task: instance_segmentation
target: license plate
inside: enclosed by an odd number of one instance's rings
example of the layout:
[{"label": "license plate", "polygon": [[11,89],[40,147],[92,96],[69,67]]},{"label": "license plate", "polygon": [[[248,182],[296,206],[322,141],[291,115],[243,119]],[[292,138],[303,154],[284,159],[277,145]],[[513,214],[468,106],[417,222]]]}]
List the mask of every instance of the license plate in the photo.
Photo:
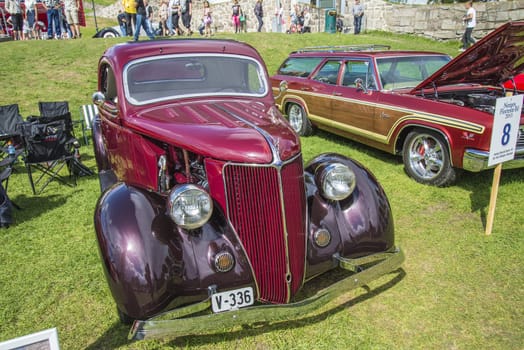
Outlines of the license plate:
[{"label": "license plate", "polygon": [[216,313],[240,308],[252,305],[254,302],[254,295],[252,287],[247,287],[245,288],[237,289],[219,293],[216,293],[211,296],[212,302],[212,310]]}]

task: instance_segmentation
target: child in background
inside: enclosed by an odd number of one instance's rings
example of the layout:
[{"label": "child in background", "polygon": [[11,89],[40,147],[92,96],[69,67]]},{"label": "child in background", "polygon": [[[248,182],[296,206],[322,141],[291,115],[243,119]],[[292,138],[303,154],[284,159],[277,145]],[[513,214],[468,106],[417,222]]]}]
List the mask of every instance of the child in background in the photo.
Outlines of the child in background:
[{"label": "child in background", "polygon": [[240,31],[240,12],[241,10],[238,0],[234,0],[234,3],[232,7],[232,21],[234,26],[235,32],[235,33],[239,33]]},{"label": "child in background", "polygon": [[26,40],[32,39],[32,31],[30,27],[29,28],[29,23],[27,19],[24,19],[23,22],[23,31],[25,39]]},{"label": "child in background", "polygon": [[159,12],[160,23],[159,27],[163,28],[162,29],[161,36],[167,36],[168,34],[167,22],[168,14],[168,5],[167,0],[162,0],[160,5]]},{"label": "child in background", "polygon": [[204,34],[207,38],[211,36],[211,25],[212,21],[210,5],[208,1],[206,1],[208,0],[204,1],[204,14],[203,18],[204,26]]}]

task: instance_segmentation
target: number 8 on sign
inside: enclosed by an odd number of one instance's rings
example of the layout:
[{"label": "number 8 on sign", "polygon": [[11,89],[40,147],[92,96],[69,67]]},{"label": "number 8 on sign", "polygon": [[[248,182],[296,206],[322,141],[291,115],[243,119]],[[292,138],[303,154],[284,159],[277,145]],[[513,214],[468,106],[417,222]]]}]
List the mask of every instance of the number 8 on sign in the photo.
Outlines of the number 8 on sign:
[{"label": "number 8 on sign", "polygon": [[504,147],[505,146],[509,143],[510,139],[511,124],[508,123],[504,125],[502,137],[501,143]]}]

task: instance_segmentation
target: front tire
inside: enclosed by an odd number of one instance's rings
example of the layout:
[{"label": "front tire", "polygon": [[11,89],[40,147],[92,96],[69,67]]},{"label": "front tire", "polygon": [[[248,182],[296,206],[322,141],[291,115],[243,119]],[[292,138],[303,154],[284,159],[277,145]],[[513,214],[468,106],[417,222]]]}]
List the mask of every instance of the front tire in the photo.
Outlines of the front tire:
[{"label": "front tire", "polygon": [[309,136],[313,134],[313,129],[310,121],[307,116],[306,112],[305,112],[303,107],[298,104],[294,103],[290,103],[287,109],[287,114],[288,120],[291,126],[296,133],[301,136]]},{"label": "front tire", "polygon": [[405,139],[402,152],[403,156],[403,161],[406,173],[418,182],[424,184],[442,187],[448,186],[454,182],[456,178],[456,174],[455,170],[451,165],[450,156],[448,146],[443,137],[435,132],[426,130],[414,130],[409,133]]}]

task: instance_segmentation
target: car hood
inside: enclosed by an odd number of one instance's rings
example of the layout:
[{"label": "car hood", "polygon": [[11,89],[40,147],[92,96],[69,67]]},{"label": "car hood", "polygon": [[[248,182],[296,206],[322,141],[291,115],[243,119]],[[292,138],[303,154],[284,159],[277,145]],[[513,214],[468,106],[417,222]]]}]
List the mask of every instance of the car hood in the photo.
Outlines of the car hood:
[{"label": "car hood", "polygon": [[488,35],[464,52],[452,60],[421,83],[411,91],[411,94],[415,94],[422,89],[437,88],[442,86],[460,84],[477,84],[498,86],[524,70],[524,22],[510,22],[500,27]]},{"label": "car hood", "polygon": [[258,102],[246,101],[219,101],[209,100],[204,102],[199,101],[166,105],[146,110],[126,119],[124,123],[129,127],[144,135],[207,157],[229,161],[247,163],[267,164],[277,160],[274,156],[274,152],[279,155],[280,160],[287,160],[300,151],[300,141],[287,122],[278,111],[275,106]]}]

